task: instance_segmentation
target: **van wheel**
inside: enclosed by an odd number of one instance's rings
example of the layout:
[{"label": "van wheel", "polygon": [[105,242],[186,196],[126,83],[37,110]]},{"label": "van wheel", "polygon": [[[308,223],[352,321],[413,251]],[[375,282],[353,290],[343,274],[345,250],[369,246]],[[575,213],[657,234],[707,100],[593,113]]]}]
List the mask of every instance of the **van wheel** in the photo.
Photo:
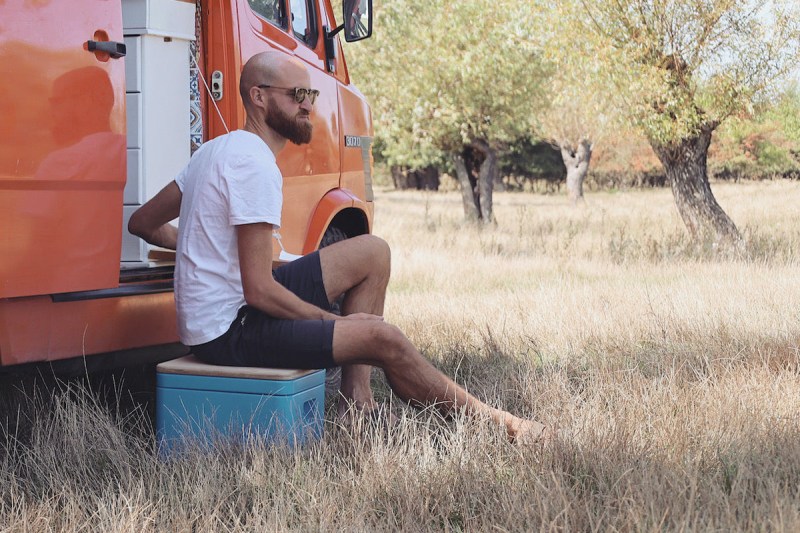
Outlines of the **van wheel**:
[{"label": "van wheel", "polygon": [[321,240],[319,248],[320,249],[335,243],[349,238],[347,234],[343,230],[338,227],[334,226],[330,226],[326,231]]},{"label": "van wheel", "polygon": [[[334,404],[333,399],[338,397],[341,383],[341,370],[338,366],[326,370],[325,390],[326,404]],[[348,235],[338,227],[334,226],[329,226],[320,242],[320,249],[340,241],[347,239]],[[343,300],[343,296],[341,296],[331,305],[331,312],[338,315],[341,315],[341,307]]]}]

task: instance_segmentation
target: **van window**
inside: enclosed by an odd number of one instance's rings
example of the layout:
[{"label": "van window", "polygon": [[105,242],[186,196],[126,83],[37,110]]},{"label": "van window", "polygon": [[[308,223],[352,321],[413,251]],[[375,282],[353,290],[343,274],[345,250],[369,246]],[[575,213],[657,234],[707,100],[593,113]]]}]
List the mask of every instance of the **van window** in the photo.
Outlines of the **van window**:
[{"label": "van window", "polygon": [[315,21],[314,0],[291,0],[290,4],[291,8],[293,33],[296,37],[312,48],[316,45],[317,34]]},{"label": "van window", "polygon": [[248,0],[250,7],[263,18],[276,25],[284,29],[287,27],[284,0]]}]

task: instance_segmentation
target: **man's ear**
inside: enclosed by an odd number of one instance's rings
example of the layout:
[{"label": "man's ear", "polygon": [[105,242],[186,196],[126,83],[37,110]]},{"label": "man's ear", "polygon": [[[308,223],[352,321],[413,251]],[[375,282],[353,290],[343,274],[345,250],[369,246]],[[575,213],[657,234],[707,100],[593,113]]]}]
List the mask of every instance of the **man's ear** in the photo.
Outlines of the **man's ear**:
[{"label": "man's ear", "polygon": [[257,107],[264,109],[266,109],[267,103],[264,97],[263,92],[256,86],[252,86],[249,91],[249,96],[252,104]]}]

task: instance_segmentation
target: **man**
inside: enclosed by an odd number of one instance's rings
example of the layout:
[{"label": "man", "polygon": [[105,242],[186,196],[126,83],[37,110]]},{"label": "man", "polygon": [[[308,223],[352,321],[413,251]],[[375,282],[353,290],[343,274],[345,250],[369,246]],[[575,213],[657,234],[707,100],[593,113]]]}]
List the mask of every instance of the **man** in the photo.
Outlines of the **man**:
[{"label": "man", "polygon": [[[317,92],[310,88],[310,76],[302,62],[278,52],[265,52],[252,57],[242,70],[240,89],[247,116],[244,128],[205,143],[178,177],[130,217],[129,231],[156,245],[176,249],[175,291],[181,340],[199,359],[216,364],[297,368],[342,367],[340,415],[350,407],[367,412],[377,407],[370,386],[371,366],[381,366],[394,393],[413,404],[435,404],[446,413],[459,408],[504,425],[511,439],[533,441],[545,436],[545,427],[537,422],[522,419],[478,401],[432,366],[397,328],[381,318],[390,269],[390,251],[385,241],[370,235],[354,237],[293,261],[271,273],[273,229],[280,226],[282,177],[275,163],[275,155],[290,141],[296,144],[309,143],[313,129],[309,118]],[[330,313],[330,303],[343,294],[342,317]],[[168,223],[180,214],[180,231]]]}]

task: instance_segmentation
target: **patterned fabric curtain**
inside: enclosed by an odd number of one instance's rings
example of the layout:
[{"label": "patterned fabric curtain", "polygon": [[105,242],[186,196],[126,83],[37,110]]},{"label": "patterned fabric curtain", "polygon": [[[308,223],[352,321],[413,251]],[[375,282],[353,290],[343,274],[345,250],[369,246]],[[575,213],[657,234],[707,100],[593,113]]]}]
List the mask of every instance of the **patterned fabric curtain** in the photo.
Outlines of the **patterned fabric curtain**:
[{"label": "patterned fabric curtain", "polygon": [[190,145],[192,155],[203,142],[203,128],[199,71],[199,66],[201,62],[201,44],[202,39],[201,24],[201,0],[196,0],[195,33],[196,40],[190,42],[189,50],[190,56]]}]

